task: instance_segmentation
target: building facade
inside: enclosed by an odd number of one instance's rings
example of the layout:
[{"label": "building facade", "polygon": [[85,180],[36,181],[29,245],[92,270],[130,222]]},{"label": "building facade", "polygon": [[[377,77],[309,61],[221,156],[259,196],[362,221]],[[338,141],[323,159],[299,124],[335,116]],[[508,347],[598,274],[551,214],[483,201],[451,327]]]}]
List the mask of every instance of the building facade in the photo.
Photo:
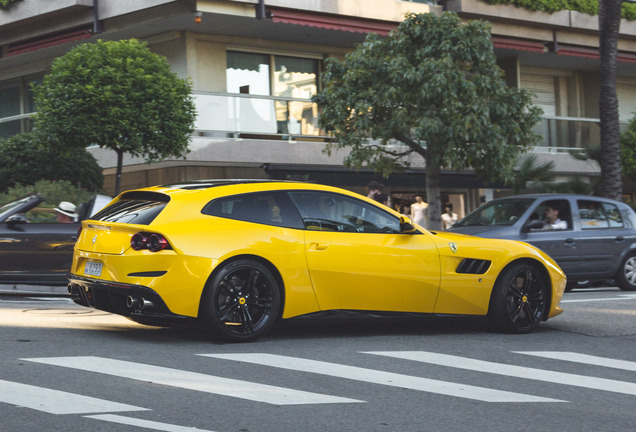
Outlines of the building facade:
[{"label": "building facade", "polygon": [[[544,141],[534,151],[540,161],[554,160],[559,178],[578,176],[589,179],[600,175],[597,164],[574,159],[567,151],[599,141],[599,86],[598,17],[570,11],[547,14],[504,5],[490,5],[481,0],[446,0],[440,5],[417,1],[383,0],[137,0],[128,2],[101,0],[21,0],[0,11],[0,138],[27,131],[33,126],[30,118],[35,110],[30,86],[46,75],[53,60],[78,44],[92,41],[137,38],[147,41],[152,51],[165,56],[178,76],[191,78],[198,115],[190,153],[185,160],[168,160],[150,165],[131,157],[125,158],[122,189],[203,178],[260,178],[295,179],[334,185],[365,193],[370,180],[380,180],[397,201],[425,193],[424,161],[404,173],[384,179],[371,172],[354,172],[343,167],[343,153],[328,155],[323,152],[326,135],[318,126],[319,111],[310,99],[319,87],[323,60],[331,56],[343,56],[371,32],[386,34],[398,25],[407,12],[440,14],[444,9],[457,12],[464,20],[481,19],[491,22],[495,53],[510,86],[530,89],[536,94],[535,103],[543,108],[545,114],[537,129]],[[636,110],[636,23],[623,20],[620,29],[618,77],[617,88],[621,123],[626,124]],[[460,216],[498,193],[480,182],[472,172],[444,172],[441,180],[444,199],[453,203]],[[113,193],[116,154],[105,149],[89,148],[105,171],[105,191]]]}]

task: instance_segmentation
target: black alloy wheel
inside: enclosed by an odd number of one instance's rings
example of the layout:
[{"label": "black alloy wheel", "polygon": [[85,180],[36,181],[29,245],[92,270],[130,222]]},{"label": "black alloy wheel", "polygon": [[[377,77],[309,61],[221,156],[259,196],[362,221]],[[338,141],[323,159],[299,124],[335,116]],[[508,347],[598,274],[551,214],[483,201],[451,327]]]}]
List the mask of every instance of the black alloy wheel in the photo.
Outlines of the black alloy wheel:
[{"label": "black alloy wheel", "polygon": [[620,266],[618,274],[616,278],[616,283],[618,287],[622,290],[627,291],[636,291],[636,253],[630,253],[625,259]]},{"label": "black alloy wheel", "polygon": [[243,342],[252,341],[266,334],[274,324],[279,315],[281,304],[281,298],[278,283],[268,268],[258,262],[249,260],[242,260],[232,262],[226,265],[213,277],[206,291],[202,310],[203,324],[217,337],[223,340],[233,342]]},{"label": "black alloy wheel", "polygon": [[537,268],[532,265],[524,263],[519,263],[511,265],[502,271],[493,290],[488,315],[489,321],[497,330],[510,333],[527,333],[535,329],[540,323],[546,312],[547,291],[548,285]]}]

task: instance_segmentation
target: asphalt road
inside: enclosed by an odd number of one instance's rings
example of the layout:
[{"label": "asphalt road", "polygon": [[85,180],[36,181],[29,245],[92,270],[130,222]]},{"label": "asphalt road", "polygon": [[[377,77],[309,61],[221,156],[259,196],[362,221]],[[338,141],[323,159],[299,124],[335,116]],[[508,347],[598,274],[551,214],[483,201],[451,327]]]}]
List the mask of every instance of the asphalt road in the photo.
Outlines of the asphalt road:
[{"label": "asphalt road", "polygon": [[144,327],[117,316],[82,308],[63,298],[0,295],[0,431],[140,431],[144,430],[244,432],[317,431],[634,431],[636,421],[636,295],[611,288],[569,292],[564,298],[565,313],[543,324],[537,332],[525,336],[492,333],[481,319],[437,317],[395,319],[361,318],[300,319],[282,323],[267,338],[250,344],[221,344],[211,341],[196,329]]}]

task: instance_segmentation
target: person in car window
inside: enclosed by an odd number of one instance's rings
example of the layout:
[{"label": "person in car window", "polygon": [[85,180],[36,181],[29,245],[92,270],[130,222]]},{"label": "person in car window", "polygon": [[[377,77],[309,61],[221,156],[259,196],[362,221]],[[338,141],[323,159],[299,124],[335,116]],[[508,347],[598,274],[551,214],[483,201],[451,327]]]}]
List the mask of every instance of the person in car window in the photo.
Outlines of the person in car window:
[{"label": "person in car window", "polygon": [[77,221],[78,215],[76,212],[76,207],[74,204],[67,201],[61,201],[55,209],[58,223],[73,223]]},{"label": "person in car window", "polygon": [[548,203],[544,211],[545,216],[545,220],[543,230],[564,230],[568,228],[567,221],[559,219],[560,207],[557,203]]}]

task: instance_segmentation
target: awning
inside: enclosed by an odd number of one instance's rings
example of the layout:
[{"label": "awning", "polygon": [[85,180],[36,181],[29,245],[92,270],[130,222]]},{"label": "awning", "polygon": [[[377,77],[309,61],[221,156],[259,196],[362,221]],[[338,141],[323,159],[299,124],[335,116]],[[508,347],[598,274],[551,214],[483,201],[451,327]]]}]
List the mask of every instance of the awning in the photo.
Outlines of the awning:
[{"label": "awning", "polygon": [[512,38],[492,37],[494,48],[521,51],[525,51],[541,53],[545,52],[545,46],[543,42],[528,41],[526,40]]},{"label": "awning", "polygon": [[397,27],[397,23],[388,22],[356,18],[349,18],[331,15],[302,12],[273,8],[268,8],[271,18],[274,23],[282,23],[300,25],[333,30],[345,31],[363,33],[376,33],[382,35],[388,35],[389,32]]},{"label": "awning", "polygon": [[53,46],[76,41],[90,38],[92,33],[91,28],[84,28],[55,34],[10,45],[5,49],[5,56],[7,57],[46,48]]}]

